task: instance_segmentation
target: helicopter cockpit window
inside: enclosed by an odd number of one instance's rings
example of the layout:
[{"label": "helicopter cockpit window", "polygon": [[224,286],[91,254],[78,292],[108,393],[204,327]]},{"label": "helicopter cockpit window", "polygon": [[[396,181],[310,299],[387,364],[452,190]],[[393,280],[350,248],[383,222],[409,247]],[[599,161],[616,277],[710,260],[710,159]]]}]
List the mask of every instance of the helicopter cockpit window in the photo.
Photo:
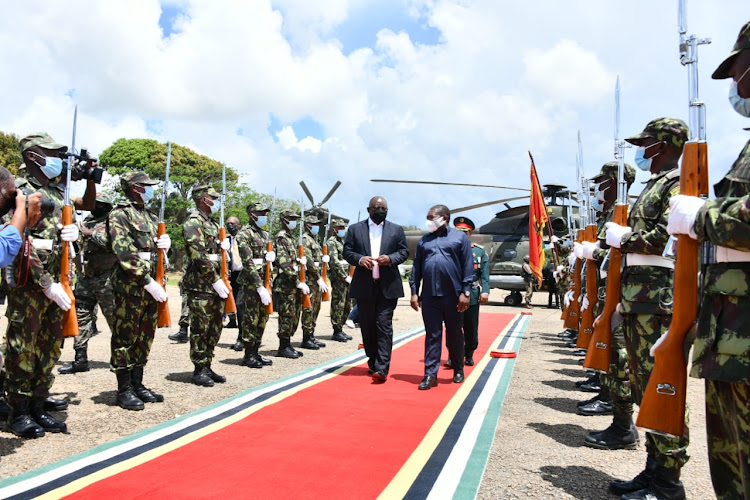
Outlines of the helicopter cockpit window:
[{"label": "helicopter cockpit window", "polygon": [[516,258],[517,254],[516,250],[514,249],[505,249],[503,253],[504,258],[507,259],[512,259]]}]

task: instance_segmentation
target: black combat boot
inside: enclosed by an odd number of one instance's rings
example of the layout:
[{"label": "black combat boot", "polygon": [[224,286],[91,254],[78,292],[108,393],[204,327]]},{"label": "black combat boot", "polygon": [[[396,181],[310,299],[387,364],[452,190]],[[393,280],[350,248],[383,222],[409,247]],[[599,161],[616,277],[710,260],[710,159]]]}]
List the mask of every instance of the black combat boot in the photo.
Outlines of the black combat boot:
[{"label": "black combat boot", "polygon": [[70,374],[80,372],[86,372],[90,370],[87,355],[87,347],[83,346],[85,347],[75,348],[75,352],[74,361],[69,365],[64,366],[59,368],[58,371],[61,374]]},{"label": "black combat boot", "polygon": [[143,381],[144,367],[134,367],[131,371],[131,379],[133,390],[138,398],[145,403],[150,403],[163,402],[164,398],[163,395],[154,392],[143,385]]},{"label": "black combat boot", "polygon": [[231,348],[236,351],[241,351],[244,349],[244,345],[242,337],[242,334],[241,329],[238,333],[238,336],[236,341],[232,346]]},{"label": "black combat boot", "polygon": [[68,409],[69,404],[68,400],[64,399],[56,399],[51,397],[47,397],[44,401],[46,411],[64,411]]},{"label": "black combat boot", "polygon": [[353,337],[349,335],[344,332],[342,332],[342,335],[348,340],[352,340],[353,338]]},{"label": "black combat boot", "polygon": [[588,416],[610,415],[613,414],[613,406],[611,401],[607,401],[602,399],[598,399],[589,404],[581,406],[577,408],[577,413],[581,415]]},{"label": "black combat boot", "polygon": [[638,433],[633,423],[631,416],[623,417],[614,416],[612,424],[608,428],[601,432],[593,432],[586,436],[584,445],[599,449],[615,450],[616,449],[636,449],[638,440]]},{"label": "black combat boot", "polygon": [[238,325],[236,319],[236,313],[233,313],[229,315],[229,322],[223,327],[226,328],[238,328]]},{"label": "black combat boot", "polygon": [[680,469],[668,469],[661,466],[655,466],[649,487],[622,495],[621,498],[625,500],[647,500],[651,499],[666,500],[683,500],[686,498],[683,483],[679,480],[680,476]]},{"label": "black combat boot", "polygon": [[188,331],[188,327],[184,325],[181,325],[179,331],[174,334],[168,335],[168,339],[174,341],[178,343],[187,343],[189,340]]},{"label": "black combat boot", "polygon": [[10,411],[7,422],[10,429],[15,435],[24,438],[37,438],[45,435],[45,430],[30,416],[30,407],[31,401],[29,397],[20,395],[9,395]]},{"label": "black combat boot", "polygon": [[117,370],[116,374],[118,385],[118,389],[116,399],[116,403],[122,408],[130,410],[144,410],[144,404],[142,400],[137,397],[133,389],[130,370]]},{"label": "black combat boot", "polygon": [[647,456],[647,459],[645,469],[632,479],[627,481],[615,480],[609,483],[609,491],[617,495],[621,495],[641,490],[648,487],[651,483],[654,473],[658,466],[657,461],[650,456]]},{"label": "black combat boot", "polygon": [[273,361],[270,359],[263,357],[259,352],[259,344],[255,346],[254,350],[254,354],[256,358],[257,359],[261,362],[263,366],[269,366],[273,365]]},{"label": "black combat boot", "polygon": [[286,338],[280,338],[279,346],[276,357],[283,357],[293,359],[299,358],[303,354],[291,347],[290,339]]},{"label": "black combat boot", "polygon": [[579,408],[590,404],[601,399],[601,394],[598,394],[592,398],[588,400],[582,401],[577,402],[577,407]]},{"label": "black combat boot", "polygon": [[303,337],[303,340],[301,344],[300,343],[300,348],[314,350],[319,350],[320,346],[314,341],[312,336],[306,336],[308,337]]},{"label": "black combat boot", "polygon": [[333,335],[332,336],[332,340],[340,342],[346,342],[350,339],[341,331],[334,331]]},{"label": "black combat boot", "polygon": [[209,387],[214,387],[214,382],[209,373],[207,367],[201,367],[195,364],[195,368],[192,379],[195,384],[200,386]]},{"label": "black combat boot", "polygon": [[254,344],[250,342],[246,342],[244,345],[245,354],[240,364],[252,368],[262,368],[263,366],[262,362],[256,356],[257,348]]},{"label": "black combat boot", "polygon": [[594,372],[594,373],[590,375],[587,379],[581,380],[575,382],[576,387],[581,387],[581,385],[588,383],[594,383],[597,385],[601,384],[600,383],[600,377],[598,372]]},{"label": "black combat boot", "polygon": [[326,345],[326,344],[318,339],[313,335],[310,336],[311,340],[321,348],[325,347]]},{"label": "black combat boot", "polygon": [[4,392],[0,392],[0,420],[7,421],[9,415],[11,411],[10,407],[8,403],[7,398]]},{"label": "black combat boot", "polygon": [[226,377],[218,374],[212,370],[210,363],[206,368],[206,370],[211,380],[217,383],[225,383],[226,381]]},{"label": "black combat boot", "polygon": [[56,419],[47,413],[45,409],[44,399],[33,399],[30,413],[35,422],[47,432],[57,433],[62,432],[67,432],[67,424]]}]

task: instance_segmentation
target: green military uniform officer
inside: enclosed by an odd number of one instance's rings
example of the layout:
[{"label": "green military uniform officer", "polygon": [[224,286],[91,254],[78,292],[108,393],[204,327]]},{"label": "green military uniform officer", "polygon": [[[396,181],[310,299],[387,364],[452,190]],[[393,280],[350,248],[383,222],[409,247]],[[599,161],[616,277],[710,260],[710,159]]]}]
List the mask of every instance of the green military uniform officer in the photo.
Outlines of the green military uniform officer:
[{"label": "green military uniform officer", "polygon": [[315,337],[315,328],[321,305],[322,293],[328,290],[328,284],[323,281],[321,276],[323,254],[317,239],[322,222],[316,215],[307,215],[304,220],[304,231],[302,239],[305,252],[306,262],[305,266],[306,272],[306,283],[309,288],[312,307],[303,309],[301,313],[301,320],[303,335],[303,340],[300,347],[306,349],[317,350],[326,345]]},{"label": "green military uniform officer", "polygon": [[[633,400],[639,405],[655,362],[649,351],[658,338],[668,329],[671,319],[671,310],[674,262],[661,256],[669,237],[666,230],[670,198],[679,192],[679,160],[688,137],[688,127],[682,120],[671,118],[659,118],[648,123],[643,132],[624,140],[639,147],[634,157],[637,167],[650,173],[650,178],[629,213],[627,228],[613,223],[607,223],[606,242],[611,246],[621,248],[623,259],[621,278],[621,298],[619,309],[623,317],[622,328],[628,357],[630,384]],[[688,461],[687,438],[677,439],[646,432],[647,463],[643,472],[630,481],[614,481],[609,485],[612,492],[634,498],[684,498],[684,487],[679,479],[682,466]],[[620,423],[617,431],[624,435],[635,431],[625,426],[629,421]]]},{"label": "green military uniform officer", "polygon": [[263,203],[258,202],[249,205],[245,208],[249,218],[249,224],[242,228],[237,235],[237,243],[242,264],[242,268],[237,279],[238,283],[242,289],[242,298],[244,313],[239,326],[245,353],[241,364],[253,368],[260,368],[272,364],[271,360],[261,356],[258,352],[268,317],[265,306],[271,302],[271,296],[264,286],[266,262],[275,262],[275,251],[267,252],[267,244],[270,235],[262,228],[268,225],[268,216],[269,208]]},{"label": "green military uniform officer", "polygon": [[524,263],[521,268],[521,275],[524,282],[526,292],[524,297],[525,303],[525,308],[531,309],[531,299],[533,295],[534,289],[534,285],[537,280],[531,269],[530,264],[530,259],[529,255],[525,255],[523,259]]},{"label": "green military uniform officer", "polygon": [[299,260],[297,250],[297,240],[295,232],[300,215],[291,210],[285,210],[280,213],[280,219],[282,228],[276,236],[275,241],[277,272],[273,285],[273,291],[277,299],[274,307],[279,316],[279,324],[278,328],[279,346],[276,356],[294,359],[298,358],[304,354],[296,350],[291,345],[291,338],[299,325],[303,296],[310,293],[308,285],[299,281]]},{"label": "green military uniform officer", "polygon": [[192,188],[192,196],[197,209],[193,211],[183,225],[183,234],[188,262],[183,279],[183,286],[187,293],[190,316],[190,359],[194,366],[193,381],[196,385],[210,387],[217,383],[225,383],[227,378],[214,372],[211,366],[215,348],[222,331],[222,324],[225,301],[229,294],[229,289],[221,278],[221,252],[229,249],[229,240],[219,241],[219,225],[209,216],[220,209],[220,195],[209,185],[199,185]]},{"label": "green military uniform officer", "polygon": [[348,220],[341,218],[332,218],[331,223],[332,233],[327,242],[329,262],[328,267],[331,286],[331,295],[330,314],[333,331],[332,339],[341,342],[349,341],[353,338],[343,332],[343,326],[352,307],[351,300],[348,295],[351,278],[349,272],[351,267],[343,257],[343,248]]}]

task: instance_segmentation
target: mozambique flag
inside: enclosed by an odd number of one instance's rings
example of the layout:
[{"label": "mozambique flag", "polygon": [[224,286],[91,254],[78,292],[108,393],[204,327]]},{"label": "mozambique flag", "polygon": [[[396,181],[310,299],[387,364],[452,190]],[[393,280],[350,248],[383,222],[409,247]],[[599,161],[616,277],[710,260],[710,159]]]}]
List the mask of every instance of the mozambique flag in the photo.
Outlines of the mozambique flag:
[{"label": "mozambique flag", "polygon": [[529,215],[529,247],[530,267],[532,271],[537,277],[538,282],[541,286],[542,278],[542,270],[545,264],[544,246],[543,237],[543,230],[549,219],[541,188],[535,167],[533,157],[529,151],[531,162],[531,189]]}]

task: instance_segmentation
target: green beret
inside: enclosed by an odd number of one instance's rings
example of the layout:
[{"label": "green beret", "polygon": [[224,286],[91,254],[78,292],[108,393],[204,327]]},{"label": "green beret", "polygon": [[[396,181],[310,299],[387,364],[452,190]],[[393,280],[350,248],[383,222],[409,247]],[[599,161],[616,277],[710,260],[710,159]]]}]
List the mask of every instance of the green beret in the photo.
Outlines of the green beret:
[{"label": "green beret", "polygon": [[681,149],[688,140],[688,127],[685,122],[679,119],[665,117],[656,119],[649,122],[641,133],[625,139],[628,142],[637,146],[641,146],[644,140],[648,138],[652,138],[658,141],[663,141],[670,145]]}]

